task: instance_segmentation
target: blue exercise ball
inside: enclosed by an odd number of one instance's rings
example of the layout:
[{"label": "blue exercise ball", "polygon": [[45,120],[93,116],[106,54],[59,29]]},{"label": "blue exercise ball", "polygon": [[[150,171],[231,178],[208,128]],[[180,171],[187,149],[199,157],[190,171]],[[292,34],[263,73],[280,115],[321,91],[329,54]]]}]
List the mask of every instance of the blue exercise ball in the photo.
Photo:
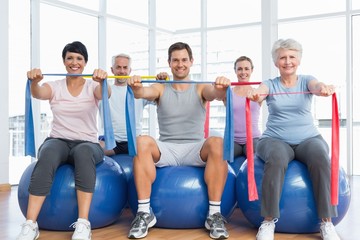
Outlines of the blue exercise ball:
[{"label": "blue exercise ball", "polygon": [[129,154],[119,154],[115,155],[109,156],[113,159],[118,163],[123,170],[126,176],[127,181],[129,181],[132,175],[133,169],[133,157],[128,155]]},{"label": "blue exercise ball", "polygon": [[[103,161],[96,166],[96,184],[90,208],[89,217],[92,228],[100,228],[111,224],[118,219],[127,201],[127,182],[125,174],[117,163],[112,159],[105,156]],[[37,220],[40,228],[44,229],[60,231],[65,230],[71,230],[70,225],[78,219],[78,209],[74,178],[74,167],[68,163],[59,167],[56,172],[50,194],[46,198],[43,205]],[[28,189],[30,182],[31,175],[35,166],[36,162],[32,162],[25,170],[20,180],[18,188],[18,200],[20,208],[24,216],[26,215],[29,194]]]},{"label": "blue exercise ball", "polygon": [[[319,232],[320,220],[317,214],[312,185],[307,168],[304,164],[296,160],[292,160],[289,165],[285,177],[280,204],[280,216],[279,220],[276,224],[276,232],[291,233],[310,233]],[[261,186],[263,176],[264,162],[259,158],[255,156],[254,163],[255,178],[259,199],[256,201],[248,201],[247,161],[245,161],[240,169],[236,182],[236,192],[238,205],[247,220],[257,228],[261,225],[263,218],[260,214],[261,210],[261,197],[262,193]],[[339,203],[337,207],[338,213],[338,217],[331,218],[335,226],[343,219],[349,207],[351,198],[350,187],[345,171],[341,168],[339,174]]]},{"label": "blue exercise ball", "polygon": [[240,156],[238,156],[234,158],[232,162],[228,161],[230,166],[232,167],[235,173],[235,175],[237,175],[240,169],[240,168],[246,159],[246,157],[242,155]]},{"label": "blue exercise ball", "polygon": [[[153,211],[157,219],[156,227],[180,229],[199,228],[203,228],[207,216],[209,203],[207,191],[207,187],[204,180],[204,167],[182,166],[157,168],[156,173],[156,179],[152,186],[152,191],[150,200]],[[221,202],[221,212],[225,218],[229,218],[233,212],[236,206],[235,186],[236,178],[233,168],[229,167],[227,179]],[[129,201],[130,207],[134,215],[136,214],[138,205],[137,195],[134,180],[132,177],[129,183]]]}]

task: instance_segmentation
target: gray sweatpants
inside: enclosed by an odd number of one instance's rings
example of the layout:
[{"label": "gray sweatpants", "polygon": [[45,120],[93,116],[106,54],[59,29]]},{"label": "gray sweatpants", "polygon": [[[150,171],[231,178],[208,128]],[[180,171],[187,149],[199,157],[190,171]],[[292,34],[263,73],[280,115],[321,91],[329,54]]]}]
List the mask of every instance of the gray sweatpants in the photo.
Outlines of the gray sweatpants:
[{"label": "gray sweatpants", "polygon": [[44,196],[49,194],[57,168],[66,163],[72,164],[74,168],[75,185],[76,189],[86,192],[93,192],[94,190],[96,178],[96,165],[103,160],[104,152],[99,144],[86,141],[76,141],[54,138],[47,138],[41,146],[40,146],[38,154],[38,160],[32,174],[29,188],[29,192],[33,195],[40,196]]},{"label": "gray sweatpants", "polygon": [[306,140],[297,145],[290,145],[280,140],[272,138],[264,138],[260,139],[257,145],[256,154],[265,162],[262,186],[261,213],[262,217],[273,217],[280,218],[280,213],[279,206],[284,178],[289,162],[295,159],[305,164],[309,172],[312,183],[317,210],[319,218],[328,218],[337,216],[337,208],[331,205],[330,190],[330,169],[329,148],[326,142],[321,135]]}]

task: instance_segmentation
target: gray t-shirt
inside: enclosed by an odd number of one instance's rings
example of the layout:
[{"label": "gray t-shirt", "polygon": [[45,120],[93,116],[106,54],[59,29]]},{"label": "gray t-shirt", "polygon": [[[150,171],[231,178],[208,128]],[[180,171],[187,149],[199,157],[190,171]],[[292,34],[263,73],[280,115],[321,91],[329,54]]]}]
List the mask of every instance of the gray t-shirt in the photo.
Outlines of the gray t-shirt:
[{"label": "gray t-shirt", "polygon": [[187,143],[200,141],[204,139],[204,126],[206,114],[206,110],[199,95],[197,93],[196,88],[196,84],[190,84],[190,87],[184,91],[180,91],[173,89],[171,84],[165,84],[165,88],[162,96],[160,97],[157,109],[159,127],[160,141],[176,143]]}]

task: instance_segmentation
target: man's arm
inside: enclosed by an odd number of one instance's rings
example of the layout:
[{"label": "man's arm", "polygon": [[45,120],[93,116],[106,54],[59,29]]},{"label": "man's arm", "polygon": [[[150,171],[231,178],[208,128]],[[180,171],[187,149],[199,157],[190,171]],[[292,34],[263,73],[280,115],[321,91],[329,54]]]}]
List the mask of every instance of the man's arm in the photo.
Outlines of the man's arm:
[{"label": "man's arm", "polygon": [[226,97],[226,92],[227,88],[231,85],[231,83],[229,79],[225,77],[217,77],[213,85],[208,84],[204,86],[203,87],[201,91],[201,95],[204,100],[208,101],[212,101],[215,99],[222,101],[224,101]]},{"label": "man's arm", "polygon": [[133,76],[128,80],[128,85],[132,88],[134,95],[135,98],[141,98],[145,99],[149,101],[155,101],[159,99],[163,91],[163,85],[158,83],[153,84],[149,86],[144,87],[141,81],[141,77],[139,76]]}]

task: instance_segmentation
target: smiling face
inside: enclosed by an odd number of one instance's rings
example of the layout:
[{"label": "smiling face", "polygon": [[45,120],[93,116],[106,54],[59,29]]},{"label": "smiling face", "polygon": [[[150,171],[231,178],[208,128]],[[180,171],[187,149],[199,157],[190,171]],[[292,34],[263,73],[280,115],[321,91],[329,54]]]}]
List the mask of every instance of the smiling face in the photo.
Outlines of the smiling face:
[{"label": "smiling face", "polygon": [[80,74],[83,72],[86,65],[86,62],[84,56],[78,53],[71,52],[67,51],[65,56],[63,62],[65,66],[67,73],[74,74]]},{"label": "smiling face", "polygon": [[251,75],[253,71],[253,70],[252,66],[250,62],[246,60],[242,60],[244,61],[238,61],[235,66],[235,73],[237,77],[239,83],[240,82],[248,82],[250,79]]},{"label": "smiling face", "polygon": [[193,63],[193,59],[190,59],[190,57],[186,49],[183,49],[179,50],[174,50],[171,54],[171,56],[169,62],[169,66],[173,75],[174,80],[183,80],[188,78],[190,71],[190,67],[191,67]]},{"label": "smiling face", "polygon": [[279,70],[281,76],[285,76],[296,75],[296,73],[297,69],[300,64],[300,60],[299,56],[298,51],[288,49],[284,49],[280,48],[277,53],[278,55],[275,65]]}]

